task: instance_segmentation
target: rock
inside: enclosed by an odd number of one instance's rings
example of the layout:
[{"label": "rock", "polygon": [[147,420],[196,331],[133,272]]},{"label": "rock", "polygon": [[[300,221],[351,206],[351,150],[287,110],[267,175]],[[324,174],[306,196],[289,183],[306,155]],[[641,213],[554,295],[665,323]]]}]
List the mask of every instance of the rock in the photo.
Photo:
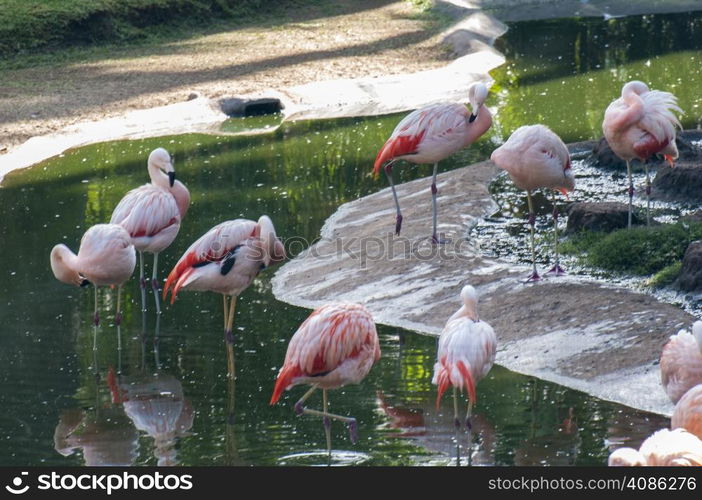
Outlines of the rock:
[{"label": "rock", "polygon": [[702,222],[702,210],[698,210],[695,212],[687,215],[680,218],[680,220],[686,222],[691,223]]},{"label": "rock", "polygon": [[626,163],[615,154],[610,147],[606,139],[603,137],[594,145],[592,152],[592,158],[596,166],[610,168],[619,169],[621,168],[626,169]]},{"label": "rock", "polygon": [[674,285],[676,287],[685,292],[689,292],[702,291],[702,241],[694,241],[688,245],[683,259],[681,272]]},{"label": "rock", "polygon": [[702,202],[702,163],[683,163],[679,162],[674,168],[663,168],[659,170],[652,184],[656,198],[687,202]]},{"label": "rock", "polygon": [[[566,233],[575,233],[584,230],[610,232],[619,229],[627,228],[628,222],[628,204],[617,202],[579,202],[571,205],[568,210],[568,219]],[[639,217],[635,211],[632,217],[632,225],[638,225],[645,224],[645,218]]]},{"label": "rock", "polygon": [[238,117],[255,116],[269,114],[273,114],[281,112],[284,107],[281,101],[276,98],[264,98],[250,99],[228,98],[219,100],[220,107],[222,111],[229,116],[234,117]]}]

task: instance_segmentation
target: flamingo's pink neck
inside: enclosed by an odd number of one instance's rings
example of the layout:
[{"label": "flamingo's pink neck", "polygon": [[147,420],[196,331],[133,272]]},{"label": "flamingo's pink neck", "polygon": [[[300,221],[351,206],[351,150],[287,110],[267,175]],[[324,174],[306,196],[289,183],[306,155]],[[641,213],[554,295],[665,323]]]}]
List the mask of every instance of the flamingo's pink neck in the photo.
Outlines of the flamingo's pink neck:
[{"label": "flamingo's pink neck", "polygon": [[60,244],[53,247],[50,257],[51,268],[54,274],[57,279],[65,283],[73,285],[80,285],[82,278],[79,273],[78,268],[78,258],[66,245]]},{"label": "flamingo's pink neck", "polygon": [[643,102],[640,96],[649,91],[648,87],[642,82],[637,81],[633,81],[626,84],[622,89],[622,98],[628,105],[637,104]]},{"label": "flamingo's pink neck", "polygon": [[158,166],[150,162],[148,165],[148,170],[149,174],[152,184],[168,190],[170,190],[170,186],[169,179],[168,175],[161,170]]}]

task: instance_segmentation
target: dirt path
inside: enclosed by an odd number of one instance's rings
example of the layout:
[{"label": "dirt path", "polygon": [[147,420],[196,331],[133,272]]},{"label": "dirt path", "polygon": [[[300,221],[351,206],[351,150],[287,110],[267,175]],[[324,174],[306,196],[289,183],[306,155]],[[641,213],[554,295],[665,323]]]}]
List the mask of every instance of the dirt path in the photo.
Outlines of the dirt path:
[{"label": "dirt path", "polygon": [[193,93],[215,98],[330,79],[395,74],[433,68],[446,63],[450,55],[435,37],[441,31],[442,23],[436,16],[424,15],[409,2],[381,0],[338,0],[328,5],[307,7],[289,11],[286,22],[279,26],[254,26],[151,47],[121,48],[108,53],[86,52],[88,60],[72,63],[47,63],[29,68],[3,71],[0,77],[0,149],[12,148],[32,136],[47,134],[78,122],[113,117],[130,110],[143,109],[184,101]]}]

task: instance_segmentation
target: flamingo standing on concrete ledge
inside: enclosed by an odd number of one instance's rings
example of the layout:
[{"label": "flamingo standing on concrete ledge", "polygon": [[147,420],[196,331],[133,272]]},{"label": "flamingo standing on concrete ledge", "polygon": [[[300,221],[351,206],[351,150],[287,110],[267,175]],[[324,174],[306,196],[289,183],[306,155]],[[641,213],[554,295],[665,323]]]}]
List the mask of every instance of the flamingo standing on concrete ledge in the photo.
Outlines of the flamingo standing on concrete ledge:
[{"label": "flamingo standing on concrete ledge", "polygon": [[139,253],[142,311],[145,311],[145,284],[143,252],[154,253],[154,261],[151,284],[153,290],[157,314],[161,313],[158,292],[158,282],[157,273],[158,255],[170,245],[178,234],[181,221],[187,213],[190,202],[189,192],[183,184],[175,179],[175,172],[169,152],[162,148],[157,148],[151,152],[148,161],[148,170],[151,182],[130,191],[124,196],[112,213],[110,223],[122,225],[128,232],[136,249]]},{"label": "flamingo standing on concrete ledge", "polygon": [[628,228],[631,228],[632,216],[632,201],[634,193],[630,162],[635,158],[644,163],[646,175],[647,215],[647,224],[650,224],[650,197],[651,187],[648,166],[645,161],[656,153],[662,154],[672,167],[679,155],[675,142],[677,128],[683,128],[673,112],[683,113],[674,95],[665,91],[650,90],[646,84],[640,81],[631,81],[623,86],[620,98],[613,101],[606,109],[602,126],[604,135],[613,152],[626,162],[629,182],[629,203]]},{"label": "flamingo standing on concrete ledge", "polygon": [[477,309],[477,292],[471,285],[463,286],[460,296],[463,304],[448,320],[439,338],[437,361],[434,366],[434,371],[432,383],[438,386],[438,393],[436,403],[438,409],[442,395],[449,386],[453,386],[454,410],[455,427],[459,428],[457,391],[466,389],[468,396],[468,407],[465,421],[467,428],[471,428],[470,418],[472,409],[477,397],[476,384],[487,375],[494,363],[496,352],[496,336],[491,326],[478,318]]},{"label": "flamingo standing on concrete ledge", "polygon": [[129,279],[134,270],[136,259],[135,250],[132,244],[130,236],[123,227],[113,224],[99,224],[91,227],[85,232],[81,240],[78,255],[74,254],[65,244],[59,244],[53,247],[50,256],[50,260],[52,271],[58,280],[72,285],[83,286],[93,284],[95,297],[94,320],[95,331],[93,349],[97,349],[96,339],[98,326],[100,322],[97,299],[97,286],[118,285],[118,296],[115,322],[118,326],[121,321],[121,292],[122,284]]},{"label": "flamingo standing on concrete ledge", "polygon": [[392,176],[392,165],[398,160],[405,160],[417,164],[433,163],[434,167],[431,187],[433,224],[432,242],[440,243],[437,232],[437,195],[436,180],[438,169],[438,163],[474,142],[488,130],[492,123],[491,112],[483,105],[489,92],[483,83],[477,82],[469,86],[469,101],[472,108],[472,113],[461,103],[442,103],[426,106],[407,115],[396,127],[390,137],[379,151],[374,164],[374,174],[377,175],[383,165],[389,181],[396,206],[396,222],[395,233],[399,236],[402,223],[402,216]]},{"label": "flamingo standing on concrete ledge", "polygon": [[[381,355],[375,324],[370,312],[363,305],[351,303],[335,303],[322,306],[314,311],[302,324],[290,340],[284,363],[278,375],[270,402],[271,406],[278,401],[283,391],[299,384],[311,384],[312,386],[295,405],[295,410],[298,415],[309,414],[323,417],[328,452],[331,453],[330,419],[336,419],[348,424],[351,440],[355,443],[357,436],[357,424],[354,418],[332,414],[327,411],[328,402],[327,390],[353,383],[358,383],[364,378]],[[302,405],[317,388],[321,388],[323,395],[323,407],[322,411],[307,408]]]},{"label": "flamingo standing on concrete ledge", "polygon": [[231,380],[235,377],[233,349],[233,324],[237,297],[248,287],[259,272],[273,263],[281,261],[285,258],[284,246],[277,237],[271,218],[264,215],[257,221],[238,219],[221,223],[211,229],[188,248],[168,276],[163,292],[164,301],[170,289],[172,304],[180,290],[203,291],[211,291],[223,294],[224,312],[225,338],[228,361],[228,375]]},{"label": "flamingo standing on concrete ledge", "polygon": [[702,321],[696,321],[692,327],[692,333],[682,329],[676,334],[671,336],[669,340],[663,348],[660,359],[661,381],[666,392],[673,403],[677,403],[686,392],[696,385],[702,383]]},{"label": "flamingo standing on concrete ledge", "polygon": [[[536,188],[550,188],[561,192],[567,196],[567,192],[574,189],[575,182],[568,150],[562,140],[546,126],[540,124],[519,127],[506,142],[492,153],[491,160],[500,168],[507,171],[516,186],[521,189],[526,190],[529,210],[529,218],[533,272],[527,281],[539,281],[540,277],[537,271],[534,241],[535,214],[531,194]],[[555,251],[555,265],[547,272],[557,276],[565,274],[559,263],[558,250],[558,214],[554,195],[553,202],[553,212]]]}]

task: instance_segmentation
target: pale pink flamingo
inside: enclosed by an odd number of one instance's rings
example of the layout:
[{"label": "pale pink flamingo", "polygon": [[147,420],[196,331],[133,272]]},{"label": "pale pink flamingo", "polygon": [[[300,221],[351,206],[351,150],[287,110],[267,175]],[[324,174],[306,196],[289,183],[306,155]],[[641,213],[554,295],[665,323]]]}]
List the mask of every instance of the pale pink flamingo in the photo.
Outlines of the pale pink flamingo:
[{"label": "pale pink flamingo", "polygon": [[660,359],[661,381],[666,392],[673,403],[677,403],[680,399],[689,389],[702,382],[702,321],[696,321],[692,327],[692,333],[682,329],[676,334],[671,336],[669,340],[663,348]]},{"label": "pale pink flamingo", "polygon": [[[535,216],[531,192],[538,188],[547,188],[559,191],[565,195],[576,187],[568,150],[562,140],[546,126],[538,124],[519,127],[505,143],[492,153],[491,160],[500,168],[507,171],[514,184],[527,192],[533,271],[528,281],[538,281],[540,277],[536,268],[536,260],[534,244]],[[554,194],[553,203],[553,213],[555,249],[555,264],[547,274],[562,275],[564,271],[559,264],[558,247],[558,213]]]},{"label": "pale pink flamingo", "polygon": [[[297,415],[308,414],[322,416],[326,434],[328,452],[331,453],[330,419],[336,419],[348,424],[351,440],[355,443],[357,435],[357,424],[354,418],[332,414],[327,411],[328,400],[327,390],[361,382],[381,355],[375,324],[371,314],[363,305],[351,303],[334,303],[319,307],[305,320],[292,337],[289,343],[284,363],[279,372],[270,402],[271,406],[278,401],[283,391],[299,384],[308,384],[313,385],[294,406]],[[319,411],[303,407],[304,403],[318,387],[322,389],[323,410]]]},{"label": "pale pink flamingo", "polygon": [[157,271],[158,255],[170,245],[178,234],[181,222],[188,210],[190,202],[189,192],[183,184],[175,179],[176,174],[169,154],[164,148],[157,148],[150,153],[148,160],[148,171],[151,182],[129,191],[122,199],[112,213],[110,222],[122,225],[130,234],[134,245],[139,254],[140,282],[143,312],[145,308],[145,292],[146,284],[144,270],[143,253],[147,252],[155,254],[151,283],[155,300],[157,313],[160,314]]},{"label": "pale pink flamingo", "polygon": [[611,453],[608,460],[608,466],[702,466],[702,441],[684,429],[679,428],[674,430],[662,429],[653,434],[643,442],[639,450],[627,447],[618,449]]},{"label": "pale pink flamingo", "polygon": [[671,429],[682,428],[702,439],[702,382],[687,391],[677,403],[671,418]]},{"label": "pale pink flamingo", "polygon": [[[178,261],[168,277],[163,290],[163,299],[171,290],[171,305],[175,300],[180,290],[201,291],[211,291],[223,294],[224,312],[225,338],[228,360],[228,376],[234,379],[233,336],[232,331],[237,297],[248,287],[261,270],[266,268],[272,263],[281,261],[286,257],[283,245],[278,239],[271,219],[263,214],[257,222],[244,219],[238,219],[221,223],[211,229],[192,244]],[[232,298],[228,305],[228,297]]]},{"label": "pale pink flamingo", "polygon": [[454,423],[457,429],[461,426],[458,416],[458,401],[457,392],[465,389],[468,395],[468,404],[465,422],[467,429],[471,429],[470,415],[477,398],[476,384],[487,375],[494,363],[496,352],[496,336],[491,326],[479,318],[477,310],[478,295],[473,286],[465,285],[460,294],[463,304],[448,320],[439,337],[437,359],[434,368],[432,383],[438,386],[436,405],[438,410],[442,395],[449,386],[453,386],[454,412]]},{"label": "pale pink flamingo", "polygon": [[389,181],[396,206],[396,223],[395,234],[400,235],[402,216],[392,176],[392,165],[398,160],[404,160],[417,164],[434,164],[431,188],[433,223],[432,241],[438,244],[437,223],[437,192],[436,181],[438,169],[438,163],[474,142],[488,130],[492,123],[491,113],[484,104],[489,92],[483,83],[477,82],[469,86],[469,102],[472,108],[471,114],[463,103],[442,103],[430,105],[416,110],[405,117],[396,127],[377,155],[374,166],[374,176],[378,173],[383,166]]},{"label": "pale pink flamingo", "polygon": [[[129,279],[134,270],[136,262],[135,250],[129,234],[122,226],[113,224],[99,224],[91,227],[85,232],[81,240],[78,255],[74,254],[65,244],[59,244],[53,247],[50,255],[51,269],[58,280],[72,285],[81,286],[93,284],[95,301],[94,316],[94,324],[96,330],[100,321],[98,309],[97,290],[98,286],[117,285],[118,289],[118,296],[115,322],[118,326],[121,321],[121,312],[120,305],[122,284]],[[97,333],[95,329],[93,350],[97,348],[96,339]]]},{"label": "pale pink flamingo", "polygon": [[683,113],[674,95],[665,91],[650,90],[646,84],[640,81],[630,81],[623,86],[621,96],[610,103],[606,110],[602,126],[604,135],[610,147],[615,154],[626,162],[629,182],[629,204],[628,227],[631,228],[632,216],[632,201],[634,193],[630,162],[635,158],[644,163],[646,175],[647,215],[647,223],[651,223],[649,218],[651,184],[646,160],[655,154],[661,153],[672,167],[674,160],[678,158],[678,152],[675,142],[677,128],[683,128],[674,112]]}]

